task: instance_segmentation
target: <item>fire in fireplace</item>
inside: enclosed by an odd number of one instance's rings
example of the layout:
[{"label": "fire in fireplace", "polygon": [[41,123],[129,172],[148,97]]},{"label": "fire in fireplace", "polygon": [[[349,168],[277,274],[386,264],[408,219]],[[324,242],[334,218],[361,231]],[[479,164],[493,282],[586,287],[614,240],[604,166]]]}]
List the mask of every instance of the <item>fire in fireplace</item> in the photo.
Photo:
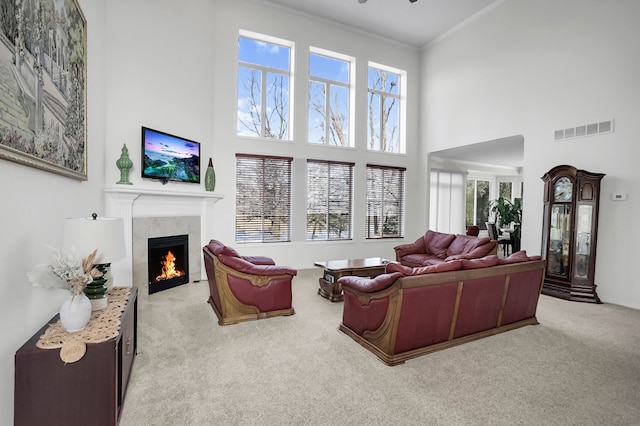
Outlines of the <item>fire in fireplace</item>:
[{"label": "fire in fireplace", "polygon": [[154,293],[181,285],[189,282],[188,253],[188,235],[175,235],[148,239],[148,274],[149,294]]}]

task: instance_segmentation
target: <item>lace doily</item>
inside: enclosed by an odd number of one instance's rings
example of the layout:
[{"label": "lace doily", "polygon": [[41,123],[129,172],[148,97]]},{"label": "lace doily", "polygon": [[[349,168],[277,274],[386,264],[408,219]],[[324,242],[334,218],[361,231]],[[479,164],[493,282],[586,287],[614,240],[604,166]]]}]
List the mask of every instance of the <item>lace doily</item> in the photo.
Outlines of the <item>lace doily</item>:
[{"label": "lace doily", "polygon": [[37,341],[36,346],[41,349],[54,349],[61,348],[60,357],[65,363],[75,362],[82,358],[86,350],[86,343],[101,343],[118,336],[120,328],[120,317],[126,308],[131,291],[131,287],[114,287],[108,293],[108,305],[105,309],[92,312],[89,322],[83,330],[72,333],[67,332],[62,326],[59,320],[49,326]]}]

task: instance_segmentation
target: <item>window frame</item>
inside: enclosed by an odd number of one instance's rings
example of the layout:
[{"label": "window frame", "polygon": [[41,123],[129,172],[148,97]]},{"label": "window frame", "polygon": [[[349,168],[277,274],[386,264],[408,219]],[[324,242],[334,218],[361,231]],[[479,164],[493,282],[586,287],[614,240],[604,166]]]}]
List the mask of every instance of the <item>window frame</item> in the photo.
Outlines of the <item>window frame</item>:
[{"label": "window frame", "polygon": [[[493,195],[495,190],[494,181],[491,177],[487,176],[474,175],[472,176],[467,176],[465,184],[465,202],[468,203],[469,201],[467,193],[470,183],[473,183],[473,206],[472,210],[473,214],[473,223],[469,224],[467,221],[466,210],[465,213],[465,226],[478,226],[481,231],[487,231],[486,222],[491,222],[491,215],[489,211],[491,200],[494,199]],[[487,182],[487,216],[485,221],[480,218],[479,224],[478,221],[479,217],[478,208],[478,182]]]},{"label": "window frame", "polygon": [[[308,96],[307,119],[307,142],[311,144],[345,148],[353,148],[355,145],[355,101],[355,80],[356,60],[354,57],[312,46],[309,46]],[[340,145],[331,143],[330,131],[331,133],[330,116],[325,112],[331,110],[331,86],[337,86],[347,89],[348,96],[347,103],[347,119],[348,123],[347,128],[348,135],[346,145]],[[311,85],[313,82],[323,84],[327,87],[325,100],[324,142],[316,142],[310,140],[311,127],[309,118],[312,108]],[[321,56],[334,60],[345,62],[349,66],[348,74],[348,80],[346,83],[328,78],[311,74],[311,59],[312,55]]]},{"label": "window frame", "polygon": [[[370,61],[367,68],[367,107],[368,115],[366,121],[367,130],[366,137],[366,147],[368,151],[395,154],[406,154],[406,106],[407,84],[407,72],[403,70]],[[371,95],[380,96],[378,117],[382,116],[386,98],[394,98],[398,100],[398,123],[397,150],[393,151],[377,149],[371,144],[381,145],[380,137],[386,130],[383,124],[383,120],[379,120],[378,137],[378,141],[372,141],[372,118],[370,114],[371,108]],[[377,70],[398,75],[398,93],[394,94],[388,91],[370,88],[368,75],[371,69]]]},{"label": "window frame", "polygon": [[[236,136],[254,139],[259,139],[271,141],[280,141],[289,142],[293,141],[294,129],[294,113],[295,107],[294,100],[295,84],[294,80],[295,72],[295,42],[267,35],[240,29],[238,36],[238,46],[240,42],[240,38],[251,39],[258,43],[267,43],[289,49],[289,66],[287,71],[265,65],[241,61],[239,48],[236,56],[237,62],[236,76],[237,80],[236,87],[236,98],[237,102],[236,117]],[[268,101],[265,95],[265,90],[269,74],[274,74],[288,77],[288,83],[287,127],[285,138],[277,138],[266,136]],[[259,71],[261,75],[260,94],[260,134],[258,135],[240,132],[241,125],[240,120],[240,105],[241,101],[240,94],[240,76],[241,68],[245,68],[254,71]]]}]

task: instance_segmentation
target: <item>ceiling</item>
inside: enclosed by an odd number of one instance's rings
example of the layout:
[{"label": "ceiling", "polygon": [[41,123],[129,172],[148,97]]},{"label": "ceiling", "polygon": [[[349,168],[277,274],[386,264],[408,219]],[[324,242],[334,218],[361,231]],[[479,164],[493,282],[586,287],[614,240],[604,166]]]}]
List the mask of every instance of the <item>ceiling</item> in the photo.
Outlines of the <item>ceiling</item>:
[{"label": "ceiling", "polygon": [[264,3],[275,4],[316,16],[408,45],[419,48],[482,11],[489,6],[503,0],[418,0],[412,4],[409,0],[369,0],[361,4],[356,0],[263,0]]},{"label": "ceiling", "polygon": [[[408,0],[368,0],[364,3],[360,3],[356,0],[257,0],[267,4],[276,5],[334,22],[410,46],[420,48],[503,0],[418,0],[412,3]],[[524,142],[522,136],[517,136],[463,146],[429,154],[442,159],[509,167],[522,167],[523,161]]]}]

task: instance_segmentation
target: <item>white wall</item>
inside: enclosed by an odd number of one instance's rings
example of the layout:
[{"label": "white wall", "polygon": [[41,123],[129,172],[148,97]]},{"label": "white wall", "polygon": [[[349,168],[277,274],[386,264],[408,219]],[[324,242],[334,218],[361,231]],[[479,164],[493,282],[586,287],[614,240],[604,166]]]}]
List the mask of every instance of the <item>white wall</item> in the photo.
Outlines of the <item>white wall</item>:
[{"label": "white wall", "polygon": [[14,353],[56,313],[65,294],[64,290],[33,288],[25,275],[37,265],[50,262],[52,254],[46,245],[59,247],[61,243],[63,222],[66,217],[88,216],[93,212],[103,215],[104,159],[105,131],[104,120],[105,10],[103,1],[80,0],[79,4],[86,18],[88,34],[87,38],[88,56],[87,70],[88,92],[87,106],[88,120],[88,181],[81,181],[0,159],[1,200],[0,221],[2,228],[0,251],[0,270],[3,276],[0,282],[0,323],[3,327],[0,348],[0,425],[13,425],[14,383]]},{"label": "white wall", "polygon": [[[638,229],[633,223],[639,210],[639,181],[632,148],[637,138],[637,118],[640,114],[640,57],[637,53],[637,41],[640,37],[640,3],[634,0],[617,0],[606,2],[594,0],[537,1],[507,0],[461,29],[425,48],[421,60],[423,76],[421,95],[421,137],[427,143],[428,152],[518,134],[525,136],[523,238],[522,247],[532,254],[539,254],[541,247],[543,174],[556,165],[567,164],[593,172],[606,173],[602,186],[596,272],[597,291],[602,301],[640,308],[640,288],[632,272]],[[612,119],[616,120],[614,133],[554,142],[554,130]],[[628,201],[611,201],[611,193],[628,193]]]},{"label": "white wall", "polygon": [[[235,245],[235,154],[241,152],[294,157],[293,183],[293,220],[292,243],[237,246],[243,254],[268,254],[278,262],[298,268],[313,268],[313,261],[339,257],[366,256],[394,256],[392,247],[400,241],[366,242],[361,219],[354,227],[354,240],[348,243],[305,242],[306,158],[331,159],[356,162],[356,194],[365,191],[365,162],[409,167],[407,188],[418,187],[417,167],[419,54],[417,50],[394,44],[283,9],[267,7],[259,1],[191,0],[186,2],[141,0],[134,2],[117,0],[108,2],[107,125],[107,185],[119,179],[117,168],[111,166],[119,156],[122,143],[127,143],[134,166],[129,176],[134,186],[160,188],[162,184],[140,179],[140,126],[144,125],[203,142],[203,163],[212,156],[217,177],[216,190],[225,197],[215,204],[215,220],[211,237]],[[236,137],[237,73],[237,41],[240,28],[296,42],[295,77],[294,142],[258,141]],[[357,94],[356,149],[341,149],[313,146],[306,143],[306,75],[308,67],[308,50],[310,45],[357,57],[357,79],[361,82]],[[406,70],[408,75],[408,155],[383,155],[367,152],[363,148],[366,132],[366,67],[369,60]],[[407,226],[407,235],[418,235],[426,226],[426,204],[417,197],[408,197],[408,218],[414,214],[421,219]],[[167,188],[188,191],[204,191],[204,185],[197,189],[188,184],[167,183]],[[356,218],[364,218],[363,197],[357,197],[354,214]]]}]

